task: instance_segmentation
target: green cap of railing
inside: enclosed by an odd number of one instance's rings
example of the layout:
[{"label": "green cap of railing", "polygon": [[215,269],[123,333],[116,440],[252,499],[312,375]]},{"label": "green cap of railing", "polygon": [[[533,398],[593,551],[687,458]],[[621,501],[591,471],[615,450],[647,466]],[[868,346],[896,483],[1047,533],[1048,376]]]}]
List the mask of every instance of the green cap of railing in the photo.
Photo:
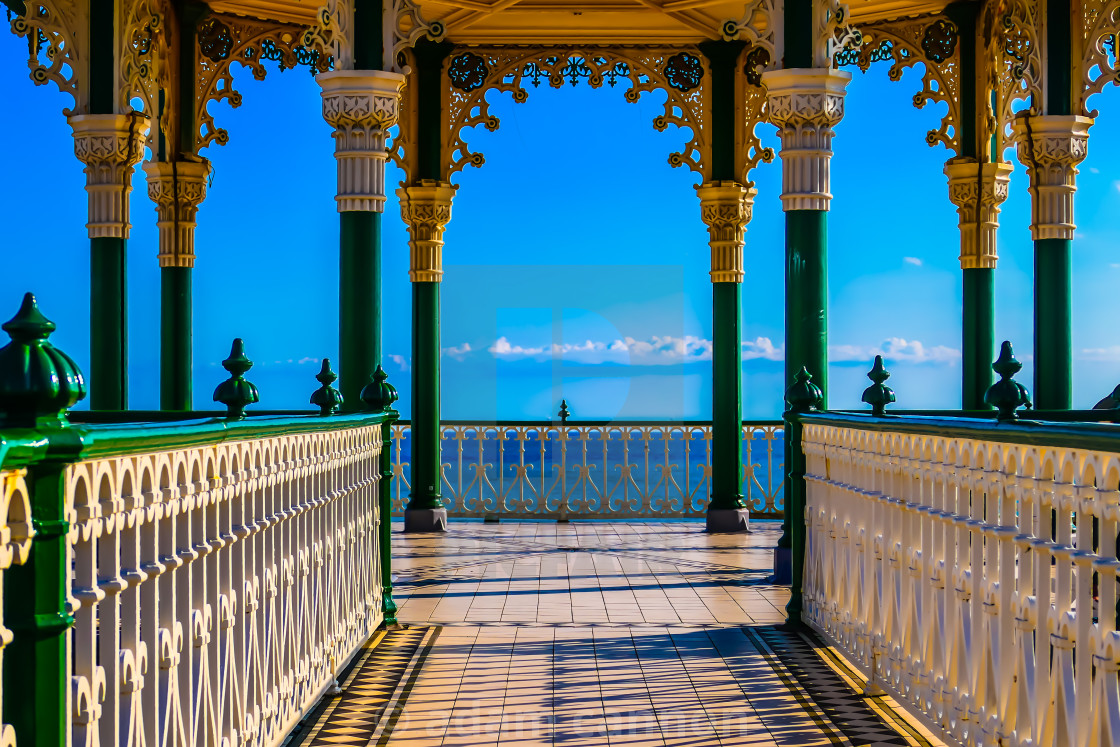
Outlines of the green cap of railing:
[{"label": "green cap of railing", "polygon": [[791,412],[806,412],[820,408],[823,396],[821,389],[811,382],[812,376],[804,365],[795,376],[795,380],[786,391],[784,398]]},{"label": "green cap of railing", "polygon": [[892,375],[885,368],[882,356],[876,355],[872,369],[867,373],[867,377],[874,383],[863,391],[862,402],[872,405],[872,415],[877,417],[885,415],[885,406],[896,401],[895,391],[883,383]]},{"label": "green cap of railing", "polygon": [[379,363],[370,381],[361,391],[361,398],[368,408],[375,412],[389,410],[398,399],[398,394],[394,386],[387,383],[388,375]]},{"label": "green cap of railing", "polygon": [[984,399],[985,403],[998,409],[997,418],[1000,421],[1014,420],[1018,418],[1017,409],[1024,406],[1028,408],[1032,406],[1029,392],[1024,385],[1014,381],[1012,377],[1022,369],[1022,364],[1015,358],[1010,341],[1003,341],[998,359],[993,363],[992,368],[1001,378],[988,389]]},{"label": "green cap of railing", "polygon": [[233,342],[230,356],[221,364],[231,374],[231,378],[219,384],[214,393],[213,400],[227,406],[227,419],[244,419],[246,405],[259,403],[259,394],[256,387],[242,376],[252,368],[253,362],[245,356],[243,339],[237,337]]},{"label": "green cap of railing", "polygon": [[558,416],[562,424],[566,424],[567,419],[571,416],[571,413],[566,402],[566,400],[562,400],[560,408],[558,412]]},{"label": "green cap of railing", "polygon": [[331,368],[329,358],[325,358],[322,362],[322,368],[315,378],[322,386],[311,394],[310,404],[320,407],[320,416],[328,416],[337,412],[344,401],[342,393],[332,385],[338,378]]},{"label": "green cap of railing", "polygon": [[11,427],[32,427],[64,423],[66,411],[86,396],[85,379],[74,360],[46,340],[57,327],[39,311],[34,294],[26,293],[18,313],[1,327],[11,338],[10,342],[0,350],[0,425]]}]

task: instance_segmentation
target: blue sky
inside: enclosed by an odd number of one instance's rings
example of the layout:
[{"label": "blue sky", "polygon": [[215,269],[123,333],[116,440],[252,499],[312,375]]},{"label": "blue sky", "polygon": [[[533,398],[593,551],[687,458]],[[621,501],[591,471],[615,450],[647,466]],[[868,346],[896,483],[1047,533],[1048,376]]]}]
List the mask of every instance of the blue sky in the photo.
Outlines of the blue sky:
[{"label": "blue sky", "polygon": [[[687,139],[681,131],[655,132],[650,123],[661,110],[658,93],[628,105],[618,89],[535,88],[524,105],[493,93],[492,112],[503,120],[498,132],[474,131],[466,139],[487,157],[484,167],[462,172],[443,254],[443,409],[446,419],[535,419],[550,416],[565,397],[578,418],[709,418],[710,408],[711,293],[707,234],[699,216],[695,173],[669,167],[665,159]],[[214,162],[214,183],[199,213],[195,273],[195,407],[208,407],[233,336],[244,337],[265,408],[305,407],[321,357],[337,357],[337,221],[333,143],[320,114],[319,88],[303,68],[256,81],[243,72],[237,78],[243,106],[211,105],[231,143],[203,151]],[[892,84],[881,65],[854,77],[834,144],[829,232],[830,394],[832,407],[857,407],[872,356],[884,352],[901,407],[959,407],[961,295],[956,218],[942,170],[947,150],[925,146],[924,135],[942,116],[937,107],[915,110],[909,101],[921,85],[914,70]],[[5,211],[0,278],[0,316],[11,316],[23,291],[34,290],[45,313],[60,326],[53,340],[89,370],[89,266],[84,179],[62,111],[69,99],[26,78],[23,40],[0,34],[0,133],[9,144],[0,195]],[[1117,173],[1120,93],[1111,88],[1093,101],[1103,113],[1094,126],[1079,182],[1074,269],[1075,406],[1089,406],[1120,382],[1120,328],[1118,315],[1120,177]],[[754,173],[759,194],[747,237],[743,337],[745,417],[776,418],[781,410],[783,326],[783,217],[779,203],[780,169],[777,162]],[[159,275],[154,211],[140,173],[133,193],[129,269],[131,407],[158,408]],[[1029,386],[1032,361],[1032,253],[1025,169],[1017,162],[1000,223],[996,336],[1013,341]],[[389,197],[384,241],[386,366],[408,412],[410,326],[407,242],[394,196]],[[778,146],[771,126],[762,127],[769,145]],[[402,174],[391,167],[386,183],[398,184]]]}]

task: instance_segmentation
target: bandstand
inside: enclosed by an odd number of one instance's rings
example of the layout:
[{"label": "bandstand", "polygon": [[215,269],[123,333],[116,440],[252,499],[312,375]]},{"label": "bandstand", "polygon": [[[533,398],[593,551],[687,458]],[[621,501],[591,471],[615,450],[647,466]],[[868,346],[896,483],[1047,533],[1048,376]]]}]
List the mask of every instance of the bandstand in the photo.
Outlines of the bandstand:
[{"label": "bandstand", "polygon": [[[13,341],[0,351],[0,470],[4,612],[1,745],[279,745],[332,693],[378,629],[395,625],[389,515],[399,510],[407,533],[456,532],[447,515],[554,519],[704,517],[708,534],[740,536],[753,514],[785,517],[773,559],[776,580],[790,584],[789,625],[810,627],[864,675],[869,697],[888,693],[931,733],[953,744],[1120,745],[1120,433],[1115,410],[1072,411],[1072,261],[1077,166],[1087,155],[1095,94],[1119,80],[1120,0],[750,0],[327,0],[6,0],[13,32],[28,42],[31,77],[73,97],[65,112],[87,180],[91,266],[91,362],[88,379],[47,339],[54,328],[29,294],[5,329]],[[699,217],[710,231],[713,338],[711,423],[674,430],[605,423],[457,424],[440,419],[440,306],[444,237],[463,169],[485,166],[463,137],[472,128],[500,129],[486,96],[498,90],[523,103],[537,86],[616,86],[631,103],[657,90],[666,96],[653,128],[687,127],[689,140],[668,162],[698,174]],[[325,361],[307,414],[261,410],[243,341],[235,341],[214,397],[227,411],[206,412],[192,388],[192,268],[213,258],[195,239],[211,171],[202,151],[233,138],[210,108],[215,101],[239,105],[236,65],[264,80],[268,61],[315,74],[335,143],[340,276],[338,376]],[[886,61],[894,81],[909,67],[923,71],[914,106],[943,105],[946,114],[925,141],[947,148],[947,199],[958,209],[963,300],[961,411],[895,411],[882,360],[873,362],[867,414],[828,410],[827,230],[833,138],[854,69]],[[786,417],[782,424],[744,424],[742,366],[744,250],[757,192],[752,173],[780,167],[785,230]],[[139,164],[156,207],[161,281],[160,412],[129,412],[125,264],[132,174]],[[1000,206],[1008,198],[1011,148],[1029,175],[1035,264],[1033,403],[1010,345],[996,346],[993,302]],[[382,362],[382,237],[388,160],[405,174],[396,194],[409,236],[412,323],[411,421],[399,424]],[[616,487],[589,478],[588,453],[614,438],[646,453],[644,483],[625,455]],[[649,452],[673,439],[702,444],[707,456],[697,475],[676,476],[668,448],[651,470]],[[517,442],[521,461],[492,485],[481,445],[487,438]],[[782,473],[759,483],[748,443],[759,433],[769,446],[784,438]],[[564,458],[553,485],[528,473],[525,454],[551,439]],[[452,440],[458,451],[457,479],[440,448]],[[781,138],[776,154],[759,139],[768,126]],[[410,449],[407,477],[399,450],[406,433]],[[88,392],[91,412],[68,412]],[[473,439],[479,459],[462,456]]]}]

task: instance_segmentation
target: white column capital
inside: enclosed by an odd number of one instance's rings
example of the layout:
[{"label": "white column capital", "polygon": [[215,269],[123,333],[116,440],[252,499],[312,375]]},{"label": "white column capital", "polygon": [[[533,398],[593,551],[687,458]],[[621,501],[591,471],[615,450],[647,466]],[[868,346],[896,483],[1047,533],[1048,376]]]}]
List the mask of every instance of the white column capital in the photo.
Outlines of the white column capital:
[{"label": "white column capital", "polygon": [[90,238],[128,238],[130,229],[129,214],[129,199],[132,187],[133,167],[143,159],[145,139],[150,128],[149,118],[139,113],[126,114],[100,114],[72,115],[67,119],[73,130],[76,157],[86,166],[84,170],[87,178],[88,212],[87,230]]},{"label": "white column capital", "polygon": [[752,216],[754,200],[758,189],[732,181],[716,181],[703,183],[695,188],[700,198],[701,216],[709,231],[711,252],[711,282],[742,282],[744,275],[744,234]]},{"label": "white column capital", "polygon": [[195,262],[194,240],[198,207],[205,198],[210,169],[210,162],[204,158],[198,161],[152,162],[145,163],[143,167],[147,175],[149,197],[156,205],[159,240],[158,266],[192,268]]},{"label": "white column capital", "polygon": [[405,76],[396,73],[372,70],[337,70],[316,75],[316,79],[322,88],[323,118],[334,128],[335,154],[337,165],[337,188],[336,201],[339,212],[383,212],[385,200],[385,163],[388,156],[386,145],[389,130],[399,118],[401,91],[405,83]]},{"label": "white column capital", "polygon": [[995,268],[998,259],[996,237],[999,221],[1000,206],[1007,199],[1012,166],[1008,162],[982,163],[971,157],[956,157],[946,162],[944,172],[948,178],[950,200],[958,209],[958,217],[961,240],[961,253],[959,257],[962,269]]},{"label": "white column capital", "polygon": [[1050,115],[1030,116],[1024,113],[1016,117],[1012,124],[1019,161],[1026,165],[1032,194],[1032,236],[1035,240],[1046,239],[1072,239],[1076,228],[1074,221],[1074,198],[1076,187],[1077,166],[1087,155],[1089,129],[1094,122],[1092,118],[1075,115]]},{"label": "white column capital", "polygon": [[442,282],[442,253],[444,229],[451,218],[452,202],[458,187],[446,182],[431,180],[422,180],[412,185],[397,189],[402,217],[408,227],[410,235],[410,264],[409,277],[412,282]]},{"label": "white column capital", "polygon": [[767,91],[768,119],[777,127],[782,143],[781,149],[783,188],[781,198],[784,210],[828,210],[831,198],[829,165],[832,152],[833,127],[843,119],[846,87],[851,78],[850,73],[827,68],[815,69],[785,69],[764,72],[761,79]]}]

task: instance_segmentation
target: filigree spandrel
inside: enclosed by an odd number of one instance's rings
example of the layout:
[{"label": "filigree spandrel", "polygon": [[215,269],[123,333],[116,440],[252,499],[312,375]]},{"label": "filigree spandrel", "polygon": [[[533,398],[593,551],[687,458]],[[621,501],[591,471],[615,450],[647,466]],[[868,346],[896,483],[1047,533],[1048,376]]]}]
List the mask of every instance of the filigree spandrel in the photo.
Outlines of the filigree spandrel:
[{"label": "filigree spandrel", "polygon": [[455,57],[463,57],[458,66],[454,57],[449,61],[449,71],[455,69],[460,86],[448,85],[445,89],[448,126],[444,134],[444,177],[448,178],[468,165],[479,167],[486,161],[482,154],[471,150],[462,137],[465,131],[481,125],[494,132],[501,123],[491,112],[486,97],[489,91],[508,92],[516,103],[523,103],[529,98],[529,88],[545,83],[554,88],[585,82],[593,88],[631,83],[623,95],[628,102],[636,103],[644,93],[662,89],[667,94],[663,113],[652,120],[654,128],[661,132],[671,125],[688,128],[692,135],[683,150],[670,155],[669,162],[673,167],[686,166],[704,176],[708,149],[706,119],[708,104],[707,66],[698,50],[690,48],[470,48]]},{"label": "filigree spandrel", "polygon": [[121,73],[120,103],[123,112],[131,108],[133,99],[141,100],[143,111],[156,123],[149,135],[149,144],[153,143],[160,132],[171,142],[178,136],[175,130],[179,102],[177,96],[166,96],[161,110],[158,93],[172,89],[172,54],[173,38],[172,21],[174,13],[166,0],[132,0],[122,6]]},{"label": "filigree spandrel", "polygon": [[861,31],[851,25],[848,5],[838,0],[814,0],[813,7],[816,41],[814,47],[814,67],[821,68],[833,66],[837,51],[858,49],[864,42]]},{"label": "filigree spandrel", "polygon": [[944,17],[931,16],[874,24],[861,28],[864,43],[860,48],[841,50],[834,55],[837,66],[855,65],[865,73],[872,63],[889,61],[888,78],[893,81],[900,80],[905,70],[921,63],[924,67],[921,90],[913,96],[913,105],[920,110],[931,103],[946,103],[947,109],[939,128],[928,131],[925,142],[932,147],[943,143],[953,154],[959,154],[960,86],[960,57],[961,41],[956,25]]},{"label": "filigree spandrel", "polygon": [[256,80],[264,80],[267,72],[264,62],[270,60],[277,62],[282,70],[290,69],[299,64],[308,66],[312,74],[328,71],[333,62],[318,50],[304,46],[302,29],[284,24],[252,22],[236,17],[223,15],[210,15],[199,24],[198,35],[197,113],[199,126],[195,144],[199,150],[213,143],[224,146],[228,141],[228,132],[215,124],[214,116],[209,109],[209,103],[225,101],[235,108],[241,105],[242,95],[234,89],[232,63],[239,63],[249,69]]},{"label": "filigree spandrel", "polygon": [[1006,148],[1014,146],[1010,134],[1015,114],[1015,102],[1030,101],[1030,114],[1037,114],[1036,108],[1041,102],[1042,67],[1040,37],[1040,12],[1037,0],[1006,0],[998,3],[988,3],[981,18],[981,38],[984,44],[983,58],[980,62],[984,67],[988,88],[995,92],[995,103],[988,102],[986,116],[981,118],[980,143],[995,139],[990,157],[999,161]]},{"label": "filigree spandrel", "polygon": [[385,28],[385,48],[391,50],[390,63],[393,71],[407,74],[410,70],[405,52],[416,44],[420,39],[425,38],[438,42],[443,40],[447,30],[441,21],[427,21],[423,16],[418,5],[412,0],[393,0],[390,11],[391,17]]},{"label": "filigree spandrel", "polygon": [[768,121],[767,90],[762,81],[762,73],[775,67],[776,58],[772,56],[772,45],[747,44],[739,59],[740,69],[736,76],[737,98],[737,120],[743,125],[736,128],[736,169],[741,183],[748,187],[752,186],[751,172],[762,163],[771,163],[775,157],[774,149],[764,146],[756,128]]},{"label": "filigree spandrel", "polygon": [[315,50],[321,57],[333,60],[334,69],[353,69],[353,30],[354,26],[352,5],[344,0],[327,0],[316,12],[316,21],[303,31],[299,44],[309,50]]},{"label": "filigree spandrel", "polygon": [[1083,115],[1096,118],[1098,111],[1089,107],[1089,98],[1102,91],[1109,83],[1120,84],[1120,65],[1117,58],[1117,39],[1120,34],[1120,0],[1084,0],[1082,4],[1081,49],[1080,60],[1074,60],[1078,67],[1077,79],[1081,88],[1079,99],[1080,110]]},{"label": "filigree spandrel", "polygon": [[11,17],[11,29],[16,36],[26,39],[29,47],[28,64],[31,80],[38,86],[53,81],[62,92],[71,96],[74,106],[62,111],[65,116],[88,113],[88,61],[85,57],[88,47],[88,14],[78,3],[56,2],[52,0],[38,0],[26,4],[26,13]]}]

